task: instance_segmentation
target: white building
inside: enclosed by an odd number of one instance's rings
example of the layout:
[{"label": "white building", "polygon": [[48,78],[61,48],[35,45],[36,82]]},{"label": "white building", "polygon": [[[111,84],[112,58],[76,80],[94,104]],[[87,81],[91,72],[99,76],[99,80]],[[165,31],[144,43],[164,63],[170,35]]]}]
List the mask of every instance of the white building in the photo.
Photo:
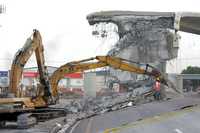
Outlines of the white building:
[{"label": "white building", "polygon": [[108,89],[107,83],[106,82],[109,75],[108,75],[107,71],[97,71],[93,72],[88,72],[84,73],[84,88],[86,95],[90,96],[94,96],[95,97],[97,93],[104,89]]}]

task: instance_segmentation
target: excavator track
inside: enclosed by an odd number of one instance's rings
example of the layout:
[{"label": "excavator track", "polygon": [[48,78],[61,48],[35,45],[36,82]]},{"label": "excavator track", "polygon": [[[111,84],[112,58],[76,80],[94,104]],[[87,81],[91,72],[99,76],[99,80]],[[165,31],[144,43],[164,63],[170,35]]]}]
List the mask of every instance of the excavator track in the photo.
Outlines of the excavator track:
[{"label": "excavator track", "polygon": [[65,116],[66,116],[67,113],[65,109],[63,108],[55,108],[47,107],[49,108],[45,108],[37,109],[32,112],[32,116],[36,117],[38,122],[42,122],[47,120],[60,117]]},{"label": "excavator track", "polygon": [[25,109],[18,109],[14,110],[11,112],[6,111],[4,112],[0,112],[1,122],[10,121],[17,121],[17,124],[18,128],[23,129],[25,129],[30,127],[36,124],[38,123],[36,122],[43,122],[52,119],[60,117],[66,116],[67,113],[65,109],[63,108],[58,108],[46,107],[48,108],[32,109],[29,110]]},{"label": "excavator track", "polygon": [[36,122],[42,122],[52,119],[64,116],[66,116],[66,111],[62,108],[40,108],[42,109],[37,109],[30,112],[23,113],[18,116],[17,120],[17,124],[18,128],[23,129],[29,128],[30,127],[36,124],[38,123]]}]

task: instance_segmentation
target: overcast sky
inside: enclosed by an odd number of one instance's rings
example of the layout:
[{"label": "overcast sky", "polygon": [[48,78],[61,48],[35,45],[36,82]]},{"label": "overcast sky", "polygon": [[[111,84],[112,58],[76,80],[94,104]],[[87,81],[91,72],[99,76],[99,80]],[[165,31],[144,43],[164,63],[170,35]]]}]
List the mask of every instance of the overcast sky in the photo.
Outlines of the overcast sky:
[{"label": "overcast sky", "polygon": [[[199,6],[200,2],[197,0],[182,1],[184,0],[164,0],[166,1],[158,0],[69,0],[71,1],[63,0],[0,0],[0,4],[4,4],[6,7],[6,14],[0,14],[0,47],[0,70],[5,70],[9,69],[14,55],[18,49],[22,47],[26,39],[31,35],[34,28],[38,29],[41,33],[45,50],[46,65],[59,66],[69,61],[87,58],[93,56],[107,54],[108,49],[112,46],[104,44],[91,35],[92,30],[85,17],[90,13],[98,11],[113,10],[149,11],[181,11],[200,12]],[[188,34],[181,34],[182,36],[179,53],[179,58],[169,63],[168,68],[172,67],[175,68],[172,72],[178,72],[189,64],[194,65],[200,65],[200,45],[200,36]],[[36,66],[33,57],[25,67]],[[31,60],[34,63],[30,63]]]}]

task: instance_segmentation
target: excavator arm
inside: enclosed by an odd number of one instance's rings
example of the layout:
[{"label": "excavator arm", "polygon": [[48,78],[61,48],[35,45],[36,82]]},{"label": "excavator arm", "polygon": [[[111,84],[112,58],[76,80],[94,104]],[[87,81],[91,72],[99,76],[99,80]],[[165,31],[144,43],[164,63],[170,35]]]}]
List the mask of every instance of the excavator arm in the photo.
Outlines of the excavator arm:
[{"label": "excavator arm", "polygon": [[[154,76],[152,77],[158,78],[160,79],[162,83],[167,85],[166,81],[165,80],[164,75],[158,70],[152,66],[148,64],[141,64],[137,62],[135,62],[125,59],[117,57],[109,56],[96,56],[96,59],[100,61],[100,62],[104,62],[108,64],[107,65],[115,69],[119,69],[123,71],[134,72],[132,73],[140,74],[144,74],[150,76]],[[140,64],[141,65],[145,65],[145,68],[141,68]]]},{"label": "excavator arm", "polygon": [[19,85],[20,85],[23,69],[28,60],[31,56],[38,46],[39,45],[33,45],[33,40],[30,38],[28,38],[25,43],[23,47],[20,49],[18,51],[15,55],[14,59],[13,60],[10,72],[10,80],[9,80],[10,82],[9,87],[11,91],[11,93],[15,94],[18,98],[20,96],[19,91],[18,91],[20,87]]},{"label": "excavator arm", "polygon": [[47,70],[45,65],[44,50],[42,42],[42,38],[39,32],[40,31],[34,30],[33,39],[33,45],[35,46],[39,46],[35,49],[35,53],[38,69],[39,74],[39,78],[41,86],[41,88],[39,88],[44,90],[44,96],[42,96],[46,99],[50,99],[48,98],[51,97],[51,91],[49,83]]},{"label": "excavator arm", "polygon": [[[11,91],[11,93],[15,94],[18,97],[20,97],[20,91],[21,93],[20,87],[21,89],[20,84],[23,71],[25,65],[33,53],[34,52],[35,52],[38,68],[41,87],[42,88],[39,88],[44,90],[44,97],[48,97],[51,95],[50,89],[49,86],[48,77],[45,65],[44,55],[43,53],[44,49],[43,48],[42,39],[40,34],[39,31],[35,30],[34,30],[32,38],[30,36],[27,40],[24,45],[16,54],[11,67],[10,76],[10,85],[9,87]],[[49,98],[45,98],[47,99]],[[43,101],[42,103],[44,103]]]},{"label": "excavator arm", "polygon": [[[58,84],[60,80],[61,79],[63,78],[65,74],[73,73],[77,72],[81,72],[87,70],[99,68],[109,66],[115,69],[119,69],[125,71],[127,71],[139,74],[145,74],[150,76],[154,76],[155,78],[159,77],[160,78],[162,77],[160,72],[154,69],[149,70],[149,67],[154,68],[147,64],[146,65],[146,69],[141,68],[138,66],[134,64],[136,64],[134,61],[134,63],[124,59],[116,57],[108,56],[96,56],[95,58],[91,58],[83,60],[71,62],[64,65],[59,68],[54,72],[50,78],[50,83],[52,90],[52,95],[55,99],[56,101],[58,98]],[[89,62],[93,60],[98,60],[95,62]]]}]

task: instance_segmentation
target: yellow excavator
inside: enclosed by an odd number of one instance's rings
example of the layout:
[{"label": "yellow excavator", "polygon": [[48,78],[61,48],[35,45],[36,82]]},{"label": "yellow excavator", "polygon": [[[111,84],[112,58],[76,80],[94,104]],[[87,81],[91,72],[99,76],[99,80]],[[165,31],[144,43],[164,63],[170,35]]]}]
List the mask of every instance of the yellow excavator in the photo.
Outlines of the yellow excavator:
[{"label": "yellow excavator", "polygon": [[[9,83],[10,96],[6,98],[0,98],[0,124],[5,123],[4,121],[15,121],[17,120],[19,115],[27,113],[31,113],[32,114],[36,117],[40,117],[44,114],[50,115],[45,112],[53,113],[52,114],[55,112],[55,114],[59,112],[63,115],[64,113],[62,109],[57,109],[49,108],[48,104],[49,105],[55,104],[52,99],[51,96],[51,91],[49,82],[48,75],[45,64],[44,55],[43,51],[44,51],[42,40],[41,36],[38,30],[34,30],[33,35],[27,39],[24,46],[16,53],[14,58],[12,64],[10,72],[10,85]],[[38,92],[36,96],[34,97],[24,97],[22,94],[22,87],[21,83],[23,71],[25,65],[30,58],[31,56],[34,52],[36,57],[39,74],[39,80],[40,84],[37,88]]]},{"label": "yellow excavator", "polygon": [[125,59],[109,56],[97,56],[93,58],[90,58],[78,61],[75,61],[67,63],[60,67],[54,72],[50,78],[50,85],[52,89],[52,97],[56,100],[58,100],[58,84],[60,80],[61,79],[63,78],[65,74],[73,73],[77,72],[81,72],[87,70],[105,67],[107,66],[124,71],[132,72],[138,74],[142,74],[154,77],[155,78],[159,78],[162,83],[167,85],[167,83],[163,75],[163,74],[153,67],[148,64],[145,64],[145,69],[140,67],[138,64],[140,63],[133,62]]},{"label": "yellow excavator", "polygon": [[[23,108],[28,108],[43,107],[47,106],[48,101],[51,94],[48,79],[47,71],[45,65],[44,55],[43,53],[44,49],[43,48],[42,39],[40,34],[38,30],[34,30],[32,38],[28,38],[25,44],[15,55],[15,57],[12,63],[10,74],[9,87],[10,93],[14,95],[14,97],[10,98],[1,98],[0,100],[0,104],[14,103],[21,104]],[[44,91],[43,95],[41,94],[40,93],[36,98],[22,97],[22,89],[20,85],[22,77],[23,70],[25,65],[33,53],[34,51],[35,53],[38,67],[40,83],[40,87],[39,89]]]}]

